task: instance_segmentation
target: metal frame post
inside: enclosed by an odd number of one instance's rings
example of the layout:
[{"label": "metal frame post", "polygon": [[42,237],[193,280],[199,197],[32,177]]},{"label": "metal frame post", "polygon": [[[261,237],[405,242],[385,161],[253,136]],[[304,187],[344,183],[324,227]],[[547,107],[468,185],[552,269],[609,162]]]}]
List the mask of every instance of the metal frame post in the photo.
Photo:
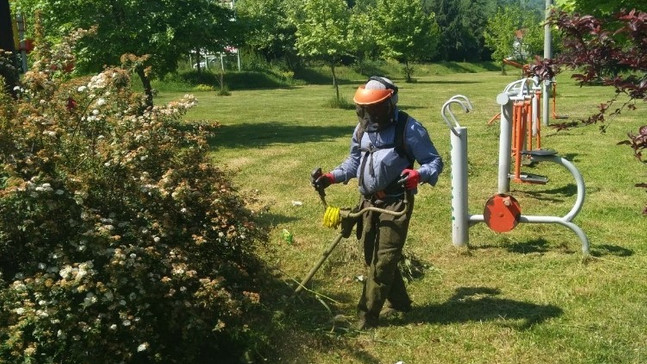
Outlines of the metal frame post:
[{"label": "metal frame post", "polygon": [[512,131],[513,105],[508,94],[504,92],[497,96],[497,103],[501,106],[500,121],[499,159],[498,180],[498,194],[508,193],[510,190],[510,179],[509,177]]},{"label": "metal frame post", "polygon": [[457,127],[450,132],[451,152],[451,174],[452,184],[451,191],[452,201],[452,237],[454,246],[459,247],[466,246],[469,242],[469,225],[468,202],[468,184],[467,151],[468,137],[467,128],[461,127]]}]

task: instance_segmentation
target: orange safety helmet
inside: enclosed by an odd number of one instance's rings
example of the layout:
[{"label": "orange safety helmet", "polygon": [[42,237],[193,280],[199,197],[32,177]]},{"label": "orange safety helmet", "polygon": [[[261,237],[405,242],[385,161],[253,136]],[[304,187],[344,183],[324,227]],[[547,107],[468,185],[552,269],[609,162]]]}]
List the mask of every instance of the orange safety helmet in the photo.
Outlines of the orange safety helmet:
[{"label": "orange safety helmet", "polygon": [[398,94],[398,88],[389,78],[378,76],[371,76],[368,81],[364,86],[360,86],[356,91],[353,100],[358,106],[375,105],[389,99],[392,105],[397,104]]},{"label": "orange safety helmet", "polygon": [[370,105],[379,103],[391,97],[394,93],[394,89],[366,89],[365,86],[360,86],[356,91],[353,100],[357,105]]}]

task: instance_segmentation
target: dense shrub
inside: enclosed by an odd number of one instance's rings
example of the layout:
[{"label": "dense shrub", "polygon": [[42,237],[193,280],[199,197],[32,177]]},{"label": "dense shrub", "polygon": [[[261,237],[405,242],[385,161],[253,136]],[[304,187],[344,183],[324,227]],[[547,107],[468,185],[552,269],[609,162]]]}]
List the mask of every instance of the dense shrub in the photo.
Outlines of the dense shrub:
[{"label": "dense shrub", "polygon": [[[181,117],[196,101],[190,96],[167,105],[146,109],[143,98],[131,91],[129,70],[114,67],[92,77],[70,79],[70,49],[82,31],[55,48],[42,43],[34,66],[24,77],[16,100],[5,94],[0,95],[0,349],[0,362],[21,363],[205,362],[205,358],[239,358],[250,339],[249,329],[259,304],[258,277],[262,268],[254,253],[254,246],[266,239],[266,233],[253,223],[253,216],[221,170],[210,163],[205,138],[217,126],[204,123],[182,125]],[[124,58],[129,65],[139,61],[133,56]]]}]

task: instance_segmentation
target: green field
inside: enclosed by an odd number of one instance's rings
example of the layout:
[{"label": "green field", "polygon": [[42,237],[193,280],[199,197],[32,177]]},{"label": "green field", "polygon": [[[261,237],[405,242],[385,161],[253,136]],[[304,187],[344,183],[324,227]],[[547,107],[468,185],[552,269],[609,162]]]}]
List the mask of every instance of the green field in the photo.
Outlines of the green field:
[{"label": "green field", "polygon": [[[262,90],[236,90],[229,96],[217,96],[215,91],[194,92],[200,104],[187,115],[187,121],[218,120],[223,126],[211,142],[215,162],[230,172],[241,193],[251,198],[250,208],[262,212],[261,221],[271,227],[271,241],[261,252],[279,282],[261,301],[274,318],[254,329],[269,334],[278,354],[268,357],[268,362],[295,363],[584,363],[642,363],[647,361],[647,274],[646,220],[641,214],[647,195],[633,185],[646,180],[645,170],[627,146],[615,144],[645,123],[644,104],[613,119],[606,133],[601,133],[596,125],[565,130],[543,129],[542,147],[556,150],[580,170],[586,184],[586,199],[582,211],[573,221],[585,231],[591,243],[591,259],[583,259],[580,241],[573,232],[559,225],[521,224],[510,233],[497,234],[481,223],[470,228],[470,249],[457,249],[451,243],[449,130],[439,114],[444,101],[456,94],[468,96],[475,110],[467,115],[454,108],[460,123],[469,131],[469,209],[472,214],[482,214],[485,201],[497,191],[499,123],[486,124],[499,110],[494,98],[516,75],[503,76],[494,70],[472,73],[422,72],[415,83],[405,84],[402,79],[394,79],[400,85],[400,107],[425,124],[447,166],[435,187],[424,186],[419,190],[405,252],[409,260],[403,268],[416,271],[408,285],[415,309],[403,318],[386,321],[379,329],[358,333],[346,321],[355,322],[355,305],[362,288],[355,277],[365,274],[358,244],[354,239],[343,240],[311,282],[311,291],[290,298],[290,293],[338,233],[322,226],[323,207],[309,183],[309,174],[317,165],[328,171],[345,159],[356,119],[354,110],[327,107],[335,92],[330,85],[312,85]],[[544,163],[523,170],[548,176],[551,181],[545,185],[511,184],[511,194],[520,202],[523,215],[565,215],[575,202],[575,182],[568,171],[558,165]],[[596,105],[613,96],[613,89],[601,87],[581,88],[564,75],[558,77],[557,112],[573,119],[585,118],[596,111]],[[347,185],[334,185],[327,190],[327,201],[334,206],[353,206],[357,200],[355,180]],[[341,95],[348,101],[363,78],[348,78],[340,87]],[[157,103],[180,97],[181,93],[161,92]]]}]

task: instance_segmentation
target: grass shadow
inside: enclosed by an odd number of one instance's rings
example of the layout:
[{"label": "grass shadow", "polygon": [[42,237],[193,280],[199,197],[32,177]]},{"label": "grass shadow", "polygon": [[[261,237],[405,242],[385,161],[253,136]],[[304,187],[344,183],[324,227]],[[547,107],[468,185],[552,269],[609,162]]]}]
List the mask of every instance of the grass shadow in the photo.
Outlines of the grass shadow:
[{"label": "grass shadow", "polygon": [[[294,78],[305,81],[307,84],[316,85],[329,85],[333,86],[333,80],[331,74],[325,74],[321,72],[314,69],[304,68],[294,72]],[[336,80],[338,85],[352,84],[356,84],[358,81],[346,79],[342,77],[337,77]]]},{"label": "grass shadow", "polygon": [[453,81],[455,80],[449,81],[433,81],[435,80],[429,81],[420,81],[420,80],[415,83],[426,84],[449,84],[453,85],[460,84],[472,84],[483,83],[479,81]]},{"label": "grass shadow", "polygon": [[[266,89],[289,88],[293,87],[294,81],[287,79],[273,72],[249,71],[240,71],[238,72],[225,72],[223,79],[224,83],[230,91],[262,89]],[[191,86],[204,85],[208,85],[214,87],[217,91],[220,87],[220,73],[213,71],[207,70],[202,72],[193,71],[187,72],[176,76],[179,80]]]},{"label": "grass shadow", "polygon": [[257,221],[260,225],[265,227],[269,229],[269,228],[273,228],[278,225],[285,224],[296,221],[301,219],[294,216],[287,216],[287,215],[265,212],[257,216]]},{"label": "grass shadow", "polygon": [[524,330],[541,323],[551,318],[557,317],[563,314],[563,309],[553,305],[543,305],[497,297],[501,293],[499,289],[486,287],[460,287],[455,290],[455,294],[444,303],[427,305],[422,307],[414,307],[411,313],[406,316],[404,320],[407,323],[425,322],[445,325],[449,324],[470,322],[499,321],[504,325]]},{"label": "grass shadow", "polygon": [[328,126],[324,127],[312,126],[300,126],[293,123],[285,123],[277,121],[263,121],[254,123],[244,123],[232,125],[223,125],[216,131],[215,135],[209,139],[210,146],[214,148],[241,148],[245,149],[262,147],[279,143],[286,143],[291,144],[295,143],[320,142],[330,139],[346,136],[350,139],[353,129],[355,125],[338,126],[332,127]]},{"label": "grass shadow", "polygon": [[521,242],[515,242],[507,237],[502,237],[500,243],[496,243],[470,246],[471,250],[504,249],[510,253],[522,254],[545,253],[549,251],[553,251],[558,250],[565,254],[573,254],[576,252],[572,248],[571,244],[564,242],[551,245],[550,240],[542,238],[531,239]]},{"label": "grass shadow", "polygon": [[477,73],[474,70],[455,62],[441,62],[440,65],[446,68],[451,71],[458,73]]},{"label": "grass shadow", "polygon": [[344,308],[339,307],[344,301],[345,303],[356,299],[347,294],[325,295],[316,290],[317,280],[312,280],[308,287],[316,287],[311,290],[304,290],[297,294],[293,294],[293,289],[297,287],[297,282],[275,287],[274,296],[280,298],[271,304],[274,309],[279,311],[284,326],[279,328],[273,327],[274,337],[280,337],[280,342],[275,343],[281,348],[272,354],[280,355],[275,362],[297,362],[304,359],[297,350],[286,350],[294,347],[294,343],[306,343],[310,348],[315,347],[324,352],[333,350],[355,360],[354,362],[370,364],[379,364],[380,360],[366,351],[354,345],[349,340],[339,340],[340,336],[348,337],[362,334],[354,328],[355,317],[349,317],[338,313],[345,312]]},{"label": "grass shadow", "polygon": [[539,200],[545,200],[551,202],[558,203],[565,202],[564,198],[577,195],[577,185],[573,183],[566,184],[568,185],[557,188],[540,191],[516,191],[520,194],[526,195]]},{"label": "grass shadow", "polygon": [[[398,108],[406,112],[410,110],[419,109],[424,109],[427,107],[419,106],[408,105],[404,104],[405,105],[398,104]],[[415,115],[411,115],[414,117],[415,117]]]},{"label": "grass shadow", "polygon": [[543,253],[548,251],[550,249],[548,248],[549,244],[548,241],[542,238],[531,240],[525,242],[513,243],[506,245],[507,252],[524,254],[535,253]]},{"label": "grass shadow", "polygon": [[608,244],[601,244],[597,245],[591,249],[591,255],[595,257],[600,257],[609,255],[611,256],[624,257],[628,257],[633,255],[635,253],[631,250],[626,248]]},{"label": "grass shadow", "polygon": [[575,162],[575,158],[580,154],[578,153],[567,153],[563,155],[560,155],[567,160],[574,163]]}]

